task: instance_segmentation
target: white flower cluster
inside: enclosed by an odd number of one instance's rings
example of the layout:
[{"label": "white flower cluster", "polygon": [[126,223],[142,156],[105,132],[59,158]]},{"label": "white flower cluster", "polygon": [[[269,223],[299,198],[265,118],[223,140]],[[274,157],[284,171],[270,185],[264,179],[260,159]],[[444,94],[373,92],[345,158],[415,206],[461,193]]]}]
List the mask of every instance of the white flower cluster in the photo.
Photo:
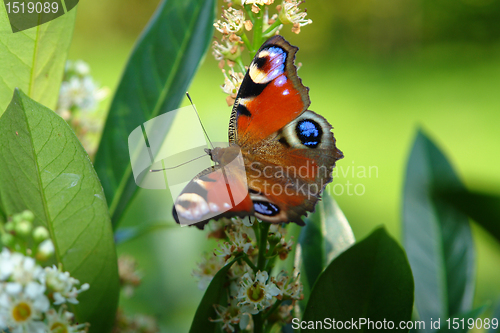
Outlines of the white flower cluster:
[{"label": "white flower cluster", "polygon": [[90,75],[90,67],[84,62],[80,60],[73,62],[68,60],[66,64],[65,73],[65,77],[61,85],[57,111],[64,118],[68,117],[67,113],[73,111],[75,108],[82,111],[92,111],[96,109],[98,102],[104,98],[107,94],[105,90],[101,90]]},{"label": "white flower cluster", "polygon": [[[302,286],[297,273],[291,278],[283,271],[276,276],[270,276],[271,266],[267,266],[266,270],[259,270],[256,266],[259,251],[255,242],[256,238],[256,229],[260,228],[259,223],[246,219],[235,218],[210,223],[209,228],[214,226],[223,231],[211,230],[210,235],[218,235],[218,238],[223,239],[213,256],[202,261],[193,273],[199,280],[199,288],[207,288],[215,274],[233,257],[241,258],[232,265],[228,273],[228,301],[226,305],[214,304],[217,317],[211,321],[220,322],[224,331],[233,333],[238,325],[241,330],[252,331],[253,321],[252,316],[262,312],[267,317],[273,312],[273,320],[278,320],[283,324],[291,319],[292,304],[303,297]],[[265,257],[271,260],[278,258],[284,260],[291,249],[292,241],[285,241],[286,230],[278,225],[272,225],[269,230],[267,240]],[[281,301],[287,301],[283,305]]]},{"label": "white flower cluster", "polygon": [[72,319],[73,315],[66,310],[65,306],[61,306],[57,312],[51,305],[51,301],[55,300],[54,305],[65,303],[78,303],[76,297],[80,292],[88,289],[88,284],[83,285],[78,290],[79,281],[71,277],[68,273],[54,267],[43,268],[37,264],[34,259],[16,252],[11,252],[5,248],[0,253],[0,332],[7,329],[12,333],[72,332],[71,333],[85,332],[87,325],[72,325]]},{"label": "white flower cluster", "polygon": [[67,60],[65,71],[64,78],[60,88],[58,105],[56,111],[63,119],[67,121],[72,128],[89,155],[92,157],[96,151],[104,121],[102,111],[99,107],[99,103],[109,95],[109,89],[106,87],[101,87],[94,80],[90,74],[90,67],[84,62],[79,60],[74,62]]},{"label": "white flower cluster", "polygon": [[299,35],[300,31],[300,27],[307,25],[312,24],[312,20],[306,19],[307,13],[306,11],[300,11],[299,5],[305,1],[291,0],[284,0],[281,9],[279,17],[283,24],[293,24],[292,31],[293,32]]}]

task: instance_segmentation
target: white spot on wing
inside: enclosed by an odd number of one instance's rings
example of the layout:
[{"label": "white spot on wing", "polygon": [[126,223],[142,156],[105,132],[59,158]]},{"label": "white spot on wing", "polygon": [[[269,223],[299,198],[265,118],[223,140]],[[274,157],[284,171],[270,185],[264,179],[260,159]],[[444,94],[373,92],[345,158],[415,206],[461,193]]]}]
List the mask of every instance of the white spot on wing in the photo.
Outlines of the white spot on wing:
[{"label": "white spot on wing", "polygon": [[[179,196],[175,205],[176,210],[179,215],[184,218],[190,220],[199,220],[210,211],[207,203],[205,199],[199,195],[195,193],[184,193]],[[194,208],[185,208],[180,202],[187,202],[190,206],[194,206]]]},{"label": "white spot on wing", "polygon": [[214,203],[209,203],[209,207],[210,211],[214,212],[214,213],[219,211],[219,207]]},{"label": "white spot on wing", "polygon": [[286,53],[281,48],[275,47],[270,48],[262,51],[258,54],[258,58],[267,58],[266,62],[267,61],[271,61],[270,67],[275,69],[269,73],[267,73],[259,69],[255,63],[256,62],[252,62],[249,71],[250,76],[253,81],[258,84],[264,84],[270,82],[276,78],[284,72],[286,57]]},{"label": "white spot on wing", "polygon": [[274,84],[279,87],[283,86],[286,82],[287,80],[286,76],[282,75],[283,76],[278,77],[275,82]]}]

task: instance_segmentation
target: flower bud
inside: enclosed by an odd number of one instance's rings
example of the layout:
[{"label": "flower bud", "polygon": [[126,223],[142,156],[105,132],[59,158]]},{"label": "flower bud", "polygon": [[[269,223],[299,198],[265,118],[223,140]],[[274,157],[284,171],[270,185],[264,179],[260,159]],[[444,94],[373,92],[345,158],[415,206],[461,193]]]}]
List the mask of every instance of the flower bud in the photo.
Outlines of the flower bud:
[{"label": "flower bud", "polygon": [[23,220],[30,221],[28,222],[33,222],[34,218],[34,214],[30,211],[29,210],[25,210],[20,214]]},{"label": "flower bud", "polygon": [[21,214],[17,214],[13,216],[12,219],[13,223],[16,224],[22,221],[23,220],[23,216],[22,218]]},{"label": "flower bud", "polygon": [[280,232],[277,232],[273,233],[269,233],[268,240],[270,244],[270,245],[274,245],[278,244],[281,240],[282,236]]},{"label": "flower bud", "polygon": [[39,243],[49,238],[50,236],[50,235],[48,231],[45,227],[41,226],[39,226],[35,228],[33,232],[33,238],[36,243]]},{"label": "flower bud", "polygon": [[26,220],[23,220],[16,224],[14,229],[16,233],[17,234],[21,236],[27,236],[31,233],[33,226],[31,222]]},{"label": "flower bud", "polygon": [[38,250],[35,258],[41,261],[45,261],[49,259],[55,252],[55,249],[53,244],[51,240],[50,239],[46,239],[38,246]]},{"label": "flower bud", "polygon": [[6,231],[11,232],[9,231],[13,231],[15,227],[15,223],[12,221],[10,221],[6,223],[4,227]]},{"label": "flower bud", "polygon": [[12,234],[8,233],[3,233],[1,236],[1,241],[4,246],[10,247],[14,244],[15,238]]}]

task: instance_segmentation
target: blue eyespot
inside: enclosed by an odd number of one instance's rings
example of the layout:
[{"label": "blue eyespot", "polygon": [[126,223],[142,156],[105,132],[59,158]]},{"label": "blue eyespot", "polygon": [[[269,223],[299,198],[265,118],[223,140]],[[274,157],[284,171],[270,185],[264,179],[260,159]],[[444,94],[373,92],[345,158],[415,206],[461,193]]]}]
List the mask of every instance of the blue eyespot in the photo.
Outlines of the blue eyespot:
[{"label": "blue eyespot", "polygon": [[279,212],[279,208],[275,205],[269,202],[259,201],[254,201],[254,210],[258,213],[268,216],[274,216],[278,214]]},{"label": "blue eyespot", "polygon": [[309,119],[305,119],[298,122],[296,128],[296,133],[298,138],[305,147],[314,148],[318,147],[321,142],[321,138],[323,133],[321,127],[318,123],[313,120]]}]

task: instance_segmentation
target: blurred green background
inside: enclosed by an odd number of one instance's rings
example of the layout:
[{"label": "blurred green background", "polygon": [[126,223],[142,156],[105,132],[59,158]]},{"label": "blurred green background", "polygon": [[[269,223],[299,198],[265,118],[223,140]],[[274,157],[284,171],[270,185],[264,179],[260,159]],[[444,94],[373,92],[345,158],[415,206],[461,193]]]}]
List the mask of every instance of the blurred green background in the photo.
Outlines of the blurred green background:
[{"label": "blurred green background", "polygon": [[[290,27],[285,27],[282,32],[289,42],[300,47],[296,60],[304,64],[299,72],[304,84],[310,88],[311,109],[325,116],[333,124],[338,147],[344,152],[345,158],[337,163],[338,176],[333,182],[344,185],[344,194],[335,196],[351,224],[357,239],[365,237],[375,226],[383,224],[395,238],[400,239],[402,190],[407,157],[418,127],[422,127],[446,153],[468,188],[495,193],[500,193],[500,0],[310,0],[304,6],[314,23],[303,28],[299,36],[290,32]],[[215,242],[206,240],[206,234],[193,228],[173,227],[119,246],[118,252],[135,255],[144,276],[142,285],[131,299],[122,299],[126,312],[142,312],[155,315],[160,319],[163,332],[186,332],[202,295],[191,272],[203,251],[212,252]],[[80,2],[70,60],[82,59],[88,62],[97,81],[114,91],[135,41],[158,4],[158,0],[86,0]],[[230,109],[219,86],[223,83],[223,77],[209,51],[189,90],[212,141],[226,141]],[[500,245],[480,228],[473,226],[478,261],[476,306],[500,297]],[[165,191],[140,191],[127,213],[122,225],[160,221],[171,221],[171,200]],[[347,181],[357,186],[358,194],[364,188],[364,195],[347,195]],[[376,166],[370,178],[359,177],[358,170]]]}]

